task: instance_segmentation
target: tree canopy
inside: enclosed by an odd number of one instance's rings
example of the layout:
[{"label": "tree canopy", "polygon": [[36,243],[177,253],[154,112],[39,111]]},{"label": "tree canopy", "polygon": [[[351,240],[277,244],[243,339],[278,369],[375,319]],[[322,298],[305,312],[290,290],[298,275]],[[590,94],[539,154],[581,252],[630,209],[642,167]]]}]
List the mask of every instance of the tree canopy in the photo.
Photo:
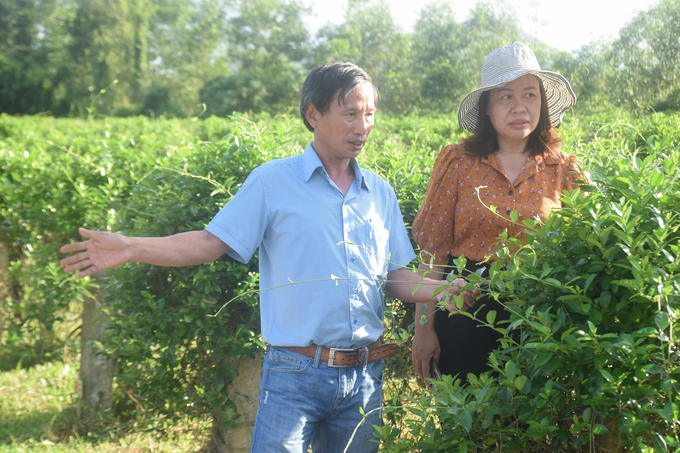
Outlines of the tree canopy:
[{"label": "tree canopy", "polygon": [[295,108],[304,76],[317,65],[333,60],[353,61],[368,71],[383,94],[382,110],[395,114],[418,112],[450,113],[456,110],[460,98],[478,83],[483,57],[495,48],[514,40],[526,40],[535,50],[544,69],[560,72],[572,82],[582,110],[595,110],[614,106],[636,111],[678,109],[680,102],[678,79],[680,56],[680,1],[660,0],[646,11],[639,12],[620,31],[619,39],[593,42],[571,53],[546,47],[519,28],[516,10],[503,0],[478,1],[466,19],[455,17],[451,2],[444,0],[422,6],[413,31],[403,31],[396,23],[385,0],[350,0],[341,23],[322,25],[313,33],[309,27],[311,11],[298,0],[206,0],[189,2],[167,0],[0,0],[0,113],[65,116],[106,115],[226,116],[234,112],[283,113]]}]

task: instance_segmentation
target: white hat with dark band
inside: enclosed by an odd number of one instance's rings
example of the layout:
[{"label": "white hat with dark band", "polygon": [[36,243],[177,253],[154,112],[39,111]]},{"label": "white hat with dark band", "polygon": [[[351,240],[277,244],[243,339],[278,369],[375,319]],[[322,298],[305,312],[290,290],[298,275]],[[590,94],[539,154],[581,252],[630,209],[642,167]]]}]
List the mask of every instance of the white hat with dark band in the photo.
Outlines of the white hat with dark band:
[{"label": "white hat with dark band", "polygon": [[546,96],[548,108],[548,113],[552,126],[558,129],[561,124],[563,113],[576,103],[576,97],[568,81],[560,74],[549,71],[542,71],[538,62],[532,50],[522,43],[514,42],[493,51],[485,58],[482,71],[481,88],[473,91],[464,97],[460,104],[458,112],[459,127],[476,133],[479,123],[479,101],[482,93],[501,86],[527,74],[533,74],[541,80]]}]

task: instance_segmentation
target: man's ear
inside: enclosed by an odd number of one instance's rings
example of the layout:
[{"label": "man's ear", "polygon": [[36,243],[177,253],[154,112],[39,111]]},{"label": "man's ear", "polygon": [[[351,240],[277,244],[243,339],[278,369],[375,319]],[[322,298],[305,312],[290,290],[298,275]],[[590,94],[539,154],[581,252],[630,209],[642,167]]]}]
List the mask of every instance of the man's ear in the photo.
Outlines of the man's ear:
[{"label": "man's ear", "polygon": [[305,112],[305,117],[310,125],[315,129],[321,115],[321,113],[311,103],[307,105]]}]

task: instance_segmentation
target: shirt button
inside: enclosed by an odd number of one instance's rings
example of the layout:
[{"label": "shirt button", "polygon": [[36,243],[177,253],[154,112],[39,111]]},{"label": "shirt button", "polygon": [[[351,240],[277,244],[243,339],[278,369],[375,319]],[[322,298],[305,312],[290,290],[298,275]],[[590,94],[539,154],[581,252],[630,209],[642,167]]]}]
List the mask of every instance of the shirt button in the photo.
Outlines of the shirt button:
[{"label": "shirt button", "polygon": [[508,195],[513,195],[514,193],[514,191],[510,190],[508,193]]},{"label": "shirt button", "polygon": [[357,257],[352,256],[350,259],[351,262],[355,262],[356,258]]}]

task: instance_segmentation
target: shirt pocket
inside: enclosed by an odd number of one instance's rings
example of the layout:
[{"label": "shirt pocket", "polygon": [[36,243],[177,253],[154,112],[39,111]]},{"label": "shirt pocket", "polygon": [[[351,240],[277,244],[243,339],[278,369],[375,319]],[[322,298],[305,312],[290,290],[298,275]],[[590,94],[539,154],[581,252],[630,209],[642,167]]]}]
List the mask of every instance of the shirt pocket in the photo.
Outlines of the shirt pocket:
[{"label": "shirt pocket", "polygon": [[385,275],[389,265],[389,240],[390,234],[388,229],[368,223],[358,226],[350,232],[350,241],[358,248],[357,252],[361,259],[372,275]]}]

